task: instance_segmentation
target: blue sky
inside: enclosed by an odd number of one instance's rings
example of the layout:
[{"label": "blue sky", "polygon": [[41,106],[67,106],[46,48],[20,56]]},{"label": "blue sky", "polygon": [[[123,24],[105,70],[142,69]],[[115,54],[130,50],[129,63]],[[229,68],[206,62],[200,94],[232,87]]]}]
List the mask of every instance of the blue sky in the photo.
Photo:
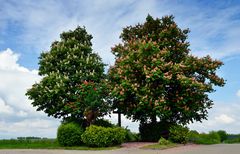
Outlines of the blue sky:
[{"label": "blue sky", "polygon": [[[0,138],[8,138],[20,136],[37,136],[56,137],[56,129],[59,124],[59,120],[47,117],[44,113],[35,111],[30,102],[24,95],[25,91],[34,83],[42,79],[37,75],[38,63],[38,57],[42,51],[48,51],[50,45],[54,40],[58,40],[61,32],[76,28],[77,25],[86,26],[87,31],[93,35],[93,48],[95,52],[99,53],[105,63],[110,65],[114,63],[114,57],[110,51],[111,47],[120,42],[119,36],[123,27],[143,22],[148,14],[161,18],[162,16],[171,14],[175,16],[175,20],[181,28],[190,28],[190,32],[188,40],[191,45],[192,54],[200,57],[209,55],[224,62],[224,66],[219,69],[218,74],[227,80],[225,87],[221,88],[216,88],[216,92],[209,95],[215,104],[209,112],[209,120],[202,123],[195,123],[188,126],[191,128],[206,132],[212,130],[224,129],[231,133],[240,133],[239,127],[240,111],[240,36],[240,1],[236,0],[215,1],[201,0],[203,1],[191,0],[95,0],[91,1],[83,0],[71,0],[67,1],[61,0],[43,0],[39,1],[29,0],[0,0],[0,82]],[[124,119],[123,123],[134,131],[137,131],[137,124]],[[116,116],[111,119],[116,123]]]}]

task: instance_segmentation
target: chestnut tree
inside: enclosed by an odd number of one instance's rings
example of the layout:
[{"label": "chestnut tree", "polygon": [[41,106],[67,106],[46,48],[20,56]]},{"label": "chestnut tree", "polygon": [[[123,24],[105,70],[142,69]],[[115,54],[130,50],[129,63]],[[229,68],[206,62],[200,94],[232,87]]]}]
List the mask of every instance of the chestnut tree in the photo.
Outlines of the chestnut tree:
[{"label": "chestnut tree", "polygon": [[104,65],[98,54],[94,53],[92,49],[92,44],[91,42],[92,36],[87,33],[86,29],[78,26],[75,30],[71,30],[67,32],[63,32],[60,36],[60,40],[52,43],[50,51],[41,53],[39,60],[39,74],[42,78],[41,82],[36,83],[28,90],[26,94],[31,101],[32,99],[32,105],[40,111],[44,111],[48,116],[52,116],[56,118],[71,119],[76,120],[87,119],[91,123],[98,116],[102,116],[108,113],[109,109],[109,105],[106,98],[108,94],[105,82]]},{"label": "chestnut tree", "polygon": [[212,108],[213,102],[209,99],[208,94],[214,92],[214,86],[224,86],[224,79],[218,76],[216,72],[223,64],[221,61],[213,59],[209,56],[199,58],[190,53],[189,44],[187,40],[189,30],[179,28],[175,21],[173,16],[166,16],[160,19],[155,19],[149,15],[144,23],[124,28],[121,35],[122,43],[115,45],[112,49],[112,53],[117,57],[114,65],[109,68],[109,81],[112,88],[111,95],[114,101],[114,107],[130,118],[135,121],[148,122],[156,122],[158,118],[163,122],[185,124],[195,121],[200,121],[207,118],[208,109]]}]

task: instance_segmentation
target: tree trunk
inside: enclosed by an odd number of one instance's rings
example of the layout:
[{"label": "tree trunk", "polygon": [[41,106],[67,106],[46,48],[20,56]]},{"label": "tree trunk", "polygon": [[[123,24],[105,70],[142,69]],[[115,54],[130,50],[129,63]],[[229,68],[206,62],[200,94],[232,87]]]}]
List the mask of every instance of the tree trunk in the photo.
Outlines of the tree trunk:
[{"label": "tree trunk", "polygon": [[153,123],[157,123],[156,115],[152,115],[151,118],[151,122]]}]

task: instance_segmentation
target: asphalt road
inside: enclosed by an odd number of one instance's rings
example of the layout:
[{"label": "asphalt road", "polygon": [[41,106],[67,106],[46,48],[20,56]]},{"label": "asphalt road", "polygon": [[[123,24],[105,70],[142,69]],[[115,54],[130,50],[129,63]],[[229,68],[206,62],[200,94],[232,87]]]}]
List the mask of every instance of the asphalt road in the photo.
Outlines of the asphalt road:
[{"label": "asphalt road", "polygon": [[135,148],[123,148],[115,150],[92,151],[76,150],[0,150],[0,154],[240,154],[240,144],[218,144],[216,145],[190,145],[164,150],[150,150]]}]

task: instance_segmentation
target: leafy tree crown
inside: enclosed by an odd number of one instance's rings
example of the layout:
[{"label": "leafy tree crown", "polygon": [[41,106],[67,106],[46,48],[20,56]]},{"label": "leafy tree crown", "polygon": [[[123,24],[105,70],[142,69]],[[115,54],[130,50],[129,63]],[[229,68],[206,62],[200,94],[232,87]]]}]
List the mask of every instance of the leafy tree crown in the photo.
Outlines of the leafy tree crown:
[{"label": "leafy tree crown", "polygon": [[109,75],[112,88],[111,94],[114,99],[114,106],[120,110],[126,115],[134,120],[139,120],[145,122],[149,120],[156,122],[156,116],[162,121],[186,124],[195,120],[200,121],[207,118],[207,110],[211,108],[214,103],[208,98],[208,94],[214,91],[213,86],[224,86],[224,80],[216,75],[216,71],[223,63],[217,60],[213,60],[210,56],[199,58],[190,54],[189,43],[186,41],[189,30],[187,29],[181,30],[174,21],[174,16],[166,16],[160,19],[153,19],[149,14],[146,19],[145,23],[126,27],[121,34],[122,42],[112,48],[112,52],[116,57],[116,61],[109,71]]},{"label": "leafy tree crown", "polygon": [[[105,63],[104,65],[98,54],[94,53],[92,49],[92,45],[91,41],[92,37],[91,35],[87,33],[86,29],[78,26],[74,31],[63,32],[60,36],[60,41],[56,41],[52,43],[51,47],[49,52],[44,52],[40,55],[39,60],[39,75],[43,76],[42,80],[38,83],[34,84],[31,89],[28,90],[26,94],[31,100],[33,100],[32,104],[37,107],[37,110],[41,110],[45,112],[50,116],[53,116],[57,118],[65,118],[69,117],[76,118],[83,118],[84,116],[85,108],[92,105],[87,102],[83,102],[78,99],[82,97],[79,88],[84,82],[89,82],[96,83],[93,85],[99,87],[93,87],[99,89],[103,86],[102,81],[105,79],[104,70]],[[99,91],[99,102],[103,101],[103,98],[106,92]],[[78,109],[78,111],[68,108],[70,103]]]}]

